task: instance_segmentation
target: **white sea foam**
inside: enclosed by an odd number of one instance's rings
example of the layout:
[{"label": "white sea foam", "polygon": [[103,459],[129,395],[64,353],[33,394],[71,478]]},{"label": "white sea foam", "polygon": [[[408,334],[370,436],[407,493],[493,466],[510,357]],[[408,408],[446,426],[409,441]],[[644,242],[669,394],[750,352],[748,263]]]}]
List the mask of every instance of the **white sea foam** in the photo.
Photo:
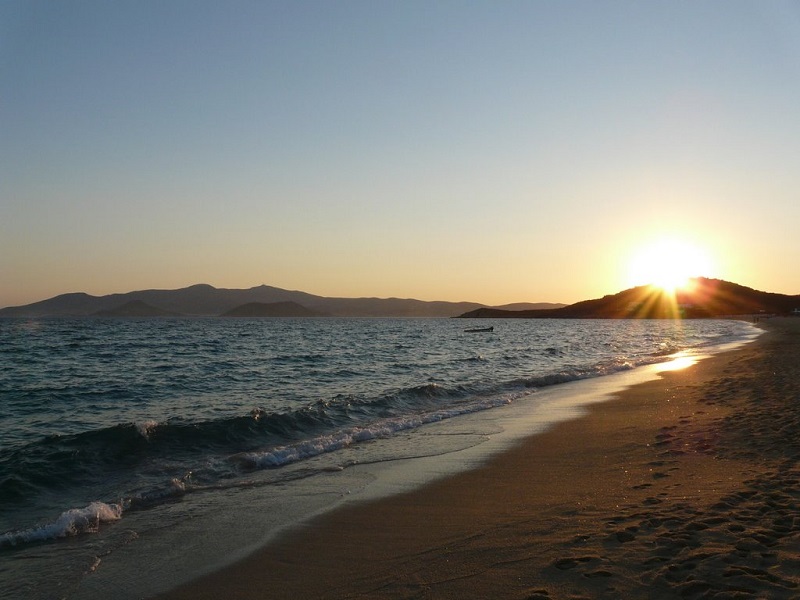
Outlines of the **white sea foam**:
[{"label": "white sea foam", "polygon": [[154,420],[145,420],[147,421],[137,422],[136,421],[135,426],[139,434],[145,439],[149,440],[151,432],[158,426],[158,422]]},{"label": "white sea foam", "polygon": [[84,533],[98,532],[101,523],[121,520],[123,510],[120,504],[108,504],[97,501],[83,508],[73,508],[62,513],[55,521],[36,527],[20,531],[13,531],[0,535],[0,547],[15,546],[19,544],[42,541],[72,536]]},{"label": "white sea foam", "polygon": [[481,401],[431,412],[381,420],[364,427],[354,427],[289,445],[277,447],[263,452],[250,452],[237,455],[233,458],[255,469],[278,467],[323,454],[333,452],[357,443],[390,437],[396,433],[458,416],[507,404],[528,393],[522,392],[485,399]]}]

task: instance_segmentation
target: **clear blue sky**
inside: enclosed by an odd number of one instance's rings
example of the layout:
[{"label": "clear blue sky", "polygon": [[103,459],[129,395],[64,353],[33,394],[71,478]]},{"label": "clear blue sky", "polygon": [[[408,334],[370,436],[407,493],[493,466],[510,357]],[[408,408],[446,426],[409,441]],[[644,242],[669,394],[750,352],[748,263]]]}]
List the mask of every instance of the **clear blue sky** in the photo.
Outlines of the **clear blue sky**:
[{"label": "clear blue sky", "polygon": [[628,266],[643,246],[664,235],[687,240],[713,257],[714,268],[705,274],[776,292],[800,294],[800,3],[775,1],[660,2],[464,2],[69,1],[1,0],[0,5],[0,306],[23,304],[73,290],[101,294],[148,288],[175,288],[202,282],[221,287],[249,287],[263,283],[330,296],[393,296],[500,303],[518,301],[572,302],[618,291],[629,284]]}]

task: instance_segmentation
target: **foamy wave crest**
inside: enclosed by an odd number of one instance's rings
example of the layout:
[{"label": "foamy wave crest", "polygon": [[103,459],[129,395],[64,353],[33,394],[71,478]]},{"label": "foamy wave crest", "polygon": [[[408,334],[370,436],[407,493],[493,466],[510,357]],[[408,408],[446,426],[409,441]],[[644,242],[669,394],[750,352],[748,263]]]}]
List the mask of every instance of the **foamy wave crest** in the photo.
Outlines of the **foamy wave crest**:
[{"label": "foamy wave crest", "polygon": [[528,388],[538,388],[609,375],[647,365],[667,361],[672,354],[667,355],[654,355],[635,358],[617,358],[611,361],[581,368],[567,369],[557,372],[520,380],[514,383],[521,384]]},{"label": "foamy wave crest", "polygon": [[142,437],[148,440],[150,439],[150,433],[160,424],[154,420],[147,420],[142,422],[137,422],[134,424],[137,431]]},{"label": "foamy wave crest", "polygon": [[386,419],[364,426],[354,427],[327,435],[320,436],[293,444],[274,448],[261,452],[249,452],[236,455],[231,458],[248,468],[259,469],[279,467],[327,453],[333,452],[357,443],[378,439],[387,438],[401,431],[417,428],[423,425],[437,422],[465,414],[493,408],[511,403],[515,398],[523,394],[508,394],[501,396],[487,399],[477,402],[422,414]]},{"label": "foamy wave crest", "polygon": [[63,513],[53,522],[37,527],[21,531],[13,531],[0,535],[0,548],[15,546],[26,543],[37,542],[78,535],[84,533],[98,532],[101,523],[121,520],[123,509],[120,504],[108,504],[101,502],[94,502],[84,508],[67,510]]}]

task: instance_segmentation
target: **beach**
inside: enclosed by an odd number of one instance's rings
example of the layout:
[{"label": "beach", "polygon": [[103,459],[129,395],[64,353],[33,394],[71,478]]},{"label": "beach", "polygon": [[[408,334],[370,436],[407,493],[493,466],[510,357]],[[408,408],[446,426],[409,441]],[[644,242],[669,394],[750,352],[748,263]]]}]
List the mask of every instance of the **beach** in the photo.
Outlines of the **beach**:
[{"label": "beach", "polygon": [[665,372],[656,380],[633,386],[608,402],[592,406],[589,416],[562,423],[493,459],[480,468],[442,480],[412,492],[334,511],[294,530],[240,562],[160,596],[172,600],[195,598],[519,598],[530,599],[583,598],[792,598],[800,594],[800,468],[800,319],[777,319],[764,323],[768,332],[747,346],[709,358],[687,369]]}]

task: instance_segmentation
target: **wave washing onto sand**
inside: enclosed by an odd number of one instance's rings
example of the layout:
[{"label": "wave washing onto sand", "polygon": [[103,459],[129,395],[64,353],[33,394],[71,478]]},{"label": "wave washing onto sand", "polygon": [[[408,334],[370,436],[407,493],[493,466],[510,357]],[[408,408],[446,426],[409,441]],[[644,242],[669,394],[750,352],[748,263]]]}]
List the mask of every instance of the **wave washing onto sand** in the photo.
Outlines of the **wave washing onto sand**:
[{"label": "wave washing onto sand", "polygon": [[[40,348],[22,354],[0,382],[1,400],[11,408],[9,434],[0,444],[0,549],[97,532],[103,524],[121,520],[127,511],[149,509],[193,493],[236,486],[252,470],[276,470],[356,446],[365,448],[359,459],[369,461],[369,443],[430,424],[512,403],[545,387],[605,375],[665,360],[677,351],[741,339],[750,331],[743,323],[721,322],[698,323],[522,322],[496,324],[494,335],[465,337],[453,322],[402,320],[285,321],[280,323],[177,320],[164,343],[164,322],[143,322],[134,328],[92,330],[93,322],[44,321]],[[54,519],[49,505],[38,498],[61,497],[67,509]],[[77,335],[80,345],[66,343]]]},{"label": "wave washing onto sand", "polygon": [[[39,488],[57,489],[72,477],[114,471],[137,456],[144,460],[159,456],[165,461],[174,461],[186,454],[199,462],[209,450],[216,449],[223,457],[212,470],[206,469],[200,482],[192,477],[199,469],[187,463],[179,477],[168,477],[111,505],[96,501],[89,506],[113,506],[117,518],[97,521],[119,520],[124,510],[141,510],[214,485],[236,473],[257,469],[274,469],[377,439],[382,439],[432,423],[508,404],[541,388],[615,373],[664,360],[655,356],[631,360],[616,361],[581,369],[571,369],[502,384],[491,390],[483,390],[484,397],[475,399],[464,389],[448,389],[436,384],[416,386],[373,400],[341,396],[290,412],[272,413],[258,407],[245,416],[200,423],[146,421],[121,425],[77,435],[46,438],[35,450],[40,459],[37,467],[23,457],[33,454],[33,449],[12,453],[1,462],[12,476],[0,484],[0,496],[24,502],[26,496],[10,492],[13,482],[40,480]],[[81,526],[79,509],[64,511],[56,522],[30,529],[7,532],[0,540],[0,547],[12,540],[14,545],[26,541],[34,542],[97,531],[97,527]],[[264,443],[270,440],[277,444],[264,449],[235,453],[236,445]],[[430,400],[459,402],[443,409],[429,410]],[[410,410],[417,412],[374,420],[377,415]],[[75,527],[62,526],[67,518],[75,518]],[[299,437],[305,438],[284,445],[278,442]],[[342,426],[354,421],[363,423],[352,426]],[[315,431],[329,431],[308,437]],[[72,453],[68,460],[64,455],[65,451]]]},{"label": "wave washing onto sand", "polygon": [[322,436],[287,446],[283,446],[261,452],[250,452],[233,456],[232,460],[252,468],[269,468],[278,467],[338,450],[359,443],[390,437],[399,432],[414,429],[426,424],[434,423],[459,416],[508,404],[514,400],[512,394],[473,403],[463,406],[417,415],[383,420],[368,426],[351,428],[328,435]]},{"label": "wave washing onto sand", "polygon": [[[494,396],[448,408],[407,416],[383,419],[366,425],[346,428],[293,443],[264,450],[233,454],[224,461],[242,472],[263,469],[274,469],[378,439],[386,439],[396,434],[463,415],[490,409],[509,404],[541,388],[613,373],[660,361],[644,360],[637,365],[627,362],[582,370],[567,371],[513,383],[534,389],[512,393],[507,392]],[[206,491],[209,485],[197,485],[174,478],[121,500],[117,503],[93,502],[85,508],[65,510],[55,521],[20,531],[10,531],[0,535],[0,548],[98,532],[101,524],[121,520],[126,511],[146,509],[197,491]],[[141,423],[118,426],[108,431],[108,439],[120,443],[120,432],[135,434],[148,444],[167,439],[170,433],[180,435],[188,426],[148,421]],[[281,421],[285,432],[287,424],[305,420],[294,415],[271,415],[260,409],[256,409],[247,417],[241,417],[225,424],[227,438],[239,423],[252,421],[266,424],[265,429],[276,430],[276,421]],[[438,386],[428,385],[405,391],[398,395],[428,397],[445,395]],[[202,425],[189,427],[193,438],[204,438],[208,444],[213,437]],[[234,483],[222,484],[218,482],[227,474],[220,470],[214,478],[217,489],[238,485]],[[343,404],[342,400],[318,403],[327,408]],[[220,424],[205,424],[210,429],[220,428]],[[174,445],[174,440],[166,443],[170,447]]]},{"label": "wave washing onto sand", "polygon": [[[409,416],[384,419],[367,425],[348,428],[286,445],[274,447],[268,450],[248,452],[231,455],[226,461],[242,473],[256,469],[274,469],[370,441],[388,438],[398,433],[459,416],[508,404],[529,391],[476,401],[455,407]],[[9,531],[0,536],[0,548],[44,541],[83,534],[97,533],[101,523],[121,520],[126,511],[146,509],[191,493],[208,491],[209,484],[191,484],[188,477],[183,481],[175,478],[112,504],[96,501],[85,508],[65,510],[55,521],[20,531]],[[145,440],[153,440],[158,429],[166,430],[170,425],[153,422],[116,427],[111,434],[126,431],[136,432]],[[237,487],[237,482],[221,482],[227,473],[220,469],[211,480],[214,488]],[[262,411],[254,411],[250,418],[256,421],[269,420]],[[423,386],[426,388],[416,390],[416,394],[431,395],[436,386]],[[313,475],[313,471],[305,474],[306,478]]]},{"label": "wave washing onto sand", "polygon": [[119,504],[108,504],[101,502],[93,502],[89,506],[79,509],[75,508],[63,512],[54,522],[22,531],[11,532],[0,535],[0,548],[16,546],[24,543],[39,542],[78,535],[82,533],[98,532],[101,523],[113,522],[121,519],[123,510]]}]

